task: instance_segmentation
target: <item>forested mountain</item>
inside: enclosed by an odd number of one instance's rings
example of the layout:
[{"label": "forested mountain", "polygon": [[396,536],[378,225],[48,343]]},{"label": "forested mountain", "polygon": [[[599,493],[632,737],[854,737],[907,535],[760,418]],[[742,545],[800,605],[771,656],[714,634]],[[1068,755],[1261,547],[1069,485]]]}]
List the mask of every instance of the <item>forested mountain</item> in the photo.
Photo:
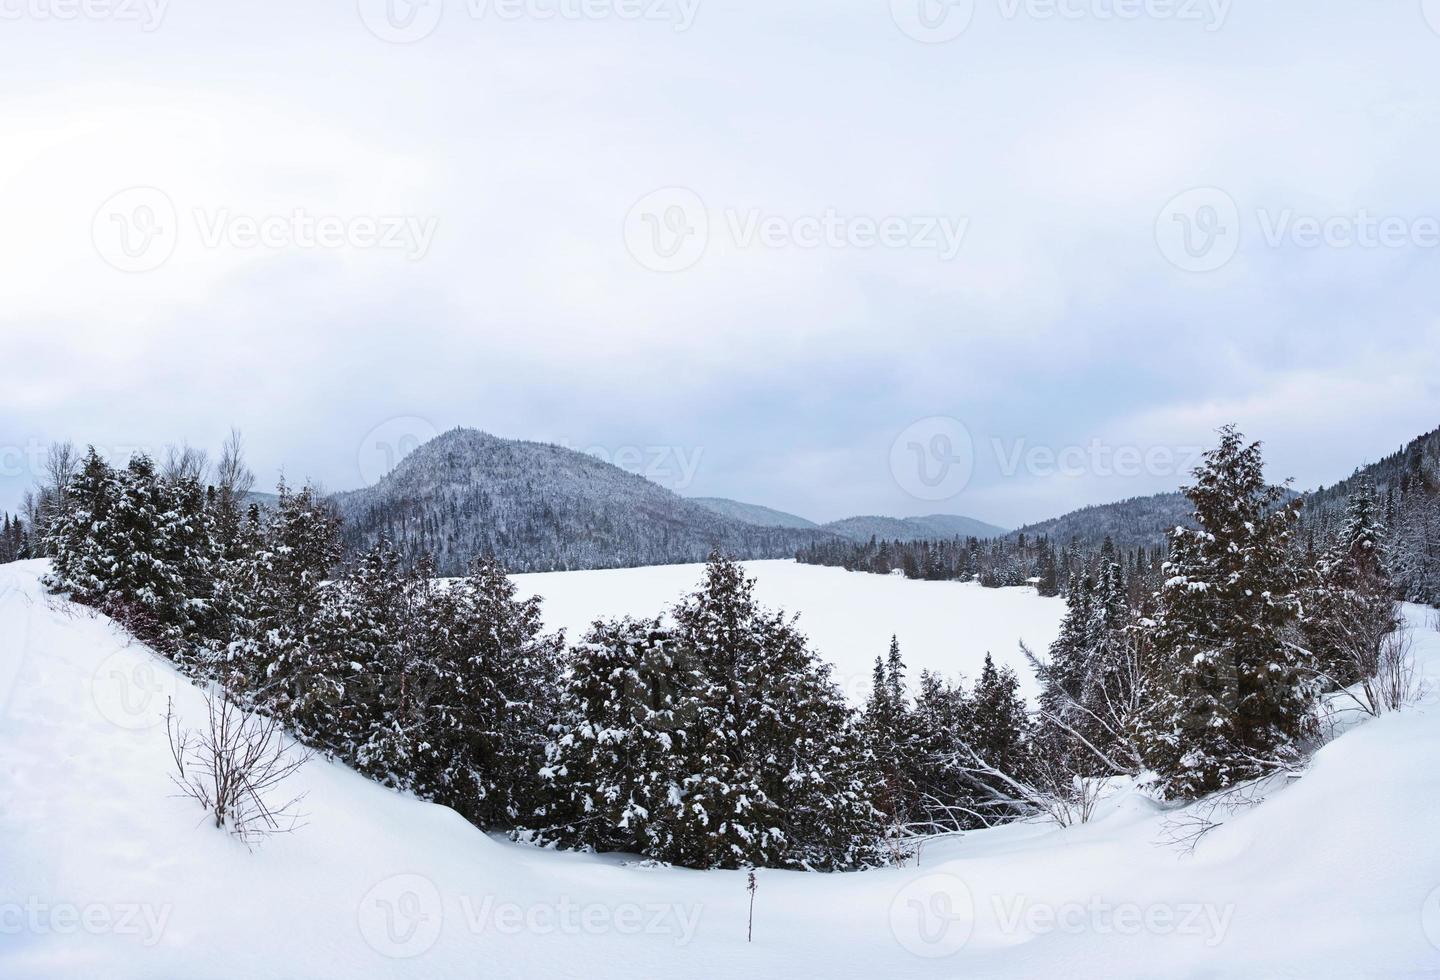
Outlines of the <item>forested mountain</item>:
[{"label": "forested mountain", "polygon": [[789,557],[806,544],[828,537],[824,532],[800,528],[762,527],[725,517],[641,477],[586,454],[553,445],[502,439],[476,430],[459,428],[449,431],[412,452],[375,486],[334,495],[333,500],[344,521],[345,544],[354,551],[369,548],[384,534],[408,557],[428,553],[441,574],[460,574],[473,558],[491,554],[515,572],[599,568],[703,561],[715,548],[741,558]]},{"label": "forested mountain", "polygon": [[1007,534],[1006,529],[971,518],[959,515],[936,514],[918,517],[896,518],[878,516],[860,516],[848,518],[820,525],[824,529],[856,542],[867,542],[872,538],[899,541],[961,537],[991,538]]},{"label": "forested mountain", "polygon": [[872,538],[901,541],[959,537],[989,538],[1005,535],[1006,529],[972,518],[959,515],[941,514],[902,518],[879,516],[857,516],[819,524],[798,516],[766,507],[723,498],[690,498],[696,503],[725,517],[762,527],[782,527],[817,529],[830,532],[850,541],[865,543]]},{"label": "forested mountain", "polygon": [[1372,464],[1360,467],[1348,478],[1328,488],[1323,486],[1305,495],[1301,524],[1312,550],[1323,550],[1335,542],[1344,524],[1348,500],[1364,487],[1372,487],[1388,537],[1388,561],[1398,593],[1409,600],[1435,604],[1440,602],[1440,427],[1409,442],[1404,447]]},{"label": "forested mountain", "polygon": [[1165,546],[1170,531],[1177,526],[1193,526],[1193,504],[1178,491],[1130,498],[1112,503],[1088,506],[1051,519],[1024,526],[1010,535],[1017,540],[1021,535],[1030,540],[1043,537],[1060,544],[1075,542],[1088,550],[1098,548],[1107,535],[1121,551],[1136,548],[1154,549]]},{"label": "forested mountain", "polygon": [[772,527],[816,529],[819,525],[803,517],[766,507],[725,498],[713,497],[696,497],[687,499],[723,517],[762,527]]}]

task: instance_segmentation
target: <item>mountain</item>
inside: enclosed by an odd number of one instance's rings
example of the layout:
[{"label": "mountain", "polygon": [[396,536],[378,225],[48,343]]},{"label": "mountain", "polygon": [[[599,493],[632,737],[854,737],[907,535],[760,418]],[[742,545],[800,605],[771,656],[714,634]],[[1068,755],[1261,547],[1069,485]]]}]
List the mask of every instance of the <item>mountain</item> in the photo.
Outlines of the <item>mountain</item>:
[{"label": "mountain", "polygon": [[1382,499],[1388,495],[1392,497],[1413,485],[1440,492],[1440,427],[1412,440],[1398,450],[1373,463],[1357,467],[1352,475],[1329,487],[1322,486],[1305,494],[1304,514],[1313,519],[1330,518],[1343,511],[1349,495],[1363,483],[1371,484]]},{"label": "mountain", "polygon": [[1006,529],[971,518],[958,515],[937,514],[919,517],[897,518],[877,516],[860,516],[848,518],[821,525],[821,529],[861,543],[867,542],[873,537],[879,540],[910,541],[924,539],[967,537],[989,538],[1006,535]]},{"label": "mountain", "polygon": [[714,513],[730,519],[761,527],[773,527],[803,529],[815,529],[819,525],[802,517],[762,506],[718,497],[696,497],[688,499]]},{"label": "mountain", "polygon": [[621,567],[703,561],[714,548],[745,558],[793,557],[798,548],[829,535],[812,529],[755,525],[727,517],[591,455],[548,444],[503,439],[472,429],[454,429],[415,449],[373,487],[336,494],[333,499],[344,522],[344,541],[350,549],[365,549],[385,534],[407,554],[430,553],[440,574],[459,574],[473,557],[492,553],[515,572]]},{"label": "mountain", "polygon": [[1022,534],[1031,539],[1041,536],[1048,537],[1058,548],[1076,539],[1087,548],[1098,547],[1107,534],[1121,550],[1131,550],[1137,547],[1156,548],[1167,544],[1169,531],[1178,525],[1193,526],[1193,504],[1181,493],[1177,491],[1131,498],[1112,503],[1085,507],[1054,518],[1025,526],[1014,531],[1010,536],[1016,538]]}]

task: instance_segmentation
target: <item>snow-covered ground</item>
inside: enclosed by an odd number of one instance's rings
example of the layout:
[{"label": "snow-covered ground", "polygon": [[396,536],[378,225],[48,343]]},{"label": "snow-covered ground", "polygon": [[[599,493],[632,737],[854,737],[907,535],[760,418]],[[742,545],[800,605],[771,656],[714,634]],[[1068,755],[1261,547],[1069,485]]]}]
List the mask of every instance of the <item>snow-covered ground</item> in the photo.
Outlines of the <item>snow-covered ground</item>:
[{"label": "snow-covered ground", "polygon": [[[622,866],[620,859],[535,850],[480,834],[450,811],[384,790],[335,764],[312,760],[299,774],[310,824],[251,851],[201,822],[193,802],[173,796],[162,714],[168,693],[191,725],[203,707],[198,691],[103,619],[44,596],[37,562],[0,566],[0,978],[157,978],[263,977],[540,978],[1274,977],[1436,976],[1440,971],[1440,699],[1356,727],[1322,750],[1305,776],[1262,804],[1237,813],[1188,855],[1160,843],[1168,815],[1136,793],[1121,793],[1088,825],[1062,830],[1040,825],[1012,826],[935,843],[923,850],[919,866],[837,875],[760,871],[752,943],[747,943],[745,874]],[[1428,627],[1426,610],[1408,609],[1419,663],[1440,690],[1440,634]],[[856,587],[893,588],[883,577],[853,576]]]},{"label": "snow-covered ground", "polygon": [[[756,584],[756,595],[764,605],[800,614],[799,624],[818,652],[835,667],[834,677],[854,702],[863,701],[870,688],[874,658],[887,652],[892,634],[897,635],[912,683],[925,668],[950,678],[962,673],[969,683],[977,676],[987,651],[998,665],[1010,664],[1021,678],[1023,695],[1033,695],[1033,674],[1018,649],[1020,639],[1042,653],[1056,637],[1066,608],[1062,599],[1041,597],[1031,588],[986,589],[974,583],[911,581],[899,575],[882,576],[780,560],[743,562]],[[577,642],[596,617],[658,615],[701,584],[704,565],[690,564],[607,570],[513,575],[522,593],[540,595],[547,629],[565,628],[568,640]]]}]

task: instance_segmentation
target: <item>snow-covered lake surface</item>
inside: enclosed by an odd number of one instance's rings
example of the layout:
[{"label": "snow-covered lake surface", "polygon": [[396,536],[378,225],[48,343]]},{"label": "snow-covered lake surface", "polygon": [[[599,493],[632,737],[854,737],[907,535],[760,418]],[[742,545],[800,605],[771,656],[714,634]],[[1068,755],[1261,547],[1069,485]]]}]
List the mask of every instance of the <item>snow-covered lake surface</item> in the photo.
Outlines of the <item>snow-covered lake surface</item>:
[{"label": "snow-covered lake surface", "polygon": [[[297,777],[309,825],[250,850],[201,821],[194,803],[174,796],[162,716],[169,695],[182,721],[194,727],[205,712],[199,691],[101,617],[44,596],[38,562],[0,566],[0,978],[44,978],[452,978],[632,980],[639,978],[987,978],[1432,977],[1440,968],[1440,650],[1427,610],[1407,608],[1418,662],[1433,692],[1413,710],[1358,724],[1320,751],[1304,776],[1258,805],[1232,813],[1189,854],[1164,844],[1167,822],[1184,815],[1119,786],[1092,823],[1063,830],[1040,824],[1014,825],[932,843],[915,866],[836,875],[760,871],[752,943],[747,943],[746,874],[622,866],[622,859],[536,850],[481,834],[450,810],[393,793],[333,763],[312,760]],[[888,590],[887,580],[855,575],[855,582]]]},{"label": "snow-covered lake surface", "polygon": [[[1041,654],[1056,637],[1065,609],[1063,599],[1041,597],[1031,588],[986,589],[974,583],[910,581],[899,575],[882,576],[780,560],[744,562],[747,571],[756,581],[756,597],[767,606],[800,614],[799,624],[821,656],[835,667],[835,679],[853,700],[861,701],[869,691],[874,658],[888,651],[891,634],[897,635],[912,684],[924,668],[952,678],[958,673],[973,682],[988,650],[998,664],[1011,664],[1021,678],[1023,694],[1033,694],[1033,675],[1017,646],[1022,639]],[[513,575],[522,593],[541,596],[544,621],[549,629],[564,628],[570,642],[578,641],[596,617],[658,615],[699,586],[705,566],[688,564],[624,569]]]}]

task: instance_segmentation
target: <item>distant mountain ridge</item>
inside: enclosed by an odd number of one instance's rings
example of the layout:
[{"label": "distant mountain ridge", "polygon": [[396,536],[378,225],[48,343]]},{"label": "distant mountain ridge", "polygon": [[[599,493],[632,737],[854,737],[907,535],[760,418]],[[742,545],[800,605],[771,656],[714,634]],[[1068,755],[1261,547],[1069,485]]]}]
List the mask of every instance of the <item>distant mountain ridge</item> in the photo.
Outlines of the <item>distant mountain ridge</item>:
[{"label": "distant mountain ridge", "polygon": [[459,428],[443,434],[414,450],[373,487],[335,494],[332,499],[344,521],[343,537],[348,549],[365,549],[385,535],[409,556],[429,553],[441,574],[460,574],[473,558],[490,553],[516,572],[621,567],[703,561],[715,548],[746,559],[792,557],[800,547],[828,534],[807,528],[764,527],[725,517],[654,483],[588,454],[549,444],[504,439],[475,430]]},{"label": "distant mountain ridge", "polygon": [[840,520],[821,525],[822,529],[862,543],[872,539],[906,541],[961,537],[991,538],[1007,535],[1008,529],[960,515],[933,514],[925,516],[902,518],[875,516],[859,516]]},{"label": "distant mountain ridge", "polygon": [[687,499],[721,516],[762,527],[780,527],[802,529],[815,529],[819,527],[816,523],[799,516],[759,505],[745,503],[727,498],[711,497],[695,497]]},{"label": "distant mountain ridge", "polygon": [[1170,531],[1177,526],[1194,526],[1193,505],[1183,493],[1174,491],[1165,493],[1129,498],[1111,503],[1087,506],[1053,518],[1024,526],[1007,535],[1012,539],[1046,537],[1058,547],[1075,540],[1087,547],[1096,547],[1108,536],[1121,551],[1140,547],[1151,549],[1167,546]]},{"label": "distant mountain ridge", "polygon": [[723,516],[761,526],[804,528],[826,531],[862,543],[873,537],[886,540],[917,540],[929,538],[974,537],[988,538],[1006,534],[1009,530],[976,519],[959,515],[937,514],[917,517],[899,518],[880,516],[859,516],[818,524],[802,517],[762,506],[723,498],[690,498],[694,502]]}]

